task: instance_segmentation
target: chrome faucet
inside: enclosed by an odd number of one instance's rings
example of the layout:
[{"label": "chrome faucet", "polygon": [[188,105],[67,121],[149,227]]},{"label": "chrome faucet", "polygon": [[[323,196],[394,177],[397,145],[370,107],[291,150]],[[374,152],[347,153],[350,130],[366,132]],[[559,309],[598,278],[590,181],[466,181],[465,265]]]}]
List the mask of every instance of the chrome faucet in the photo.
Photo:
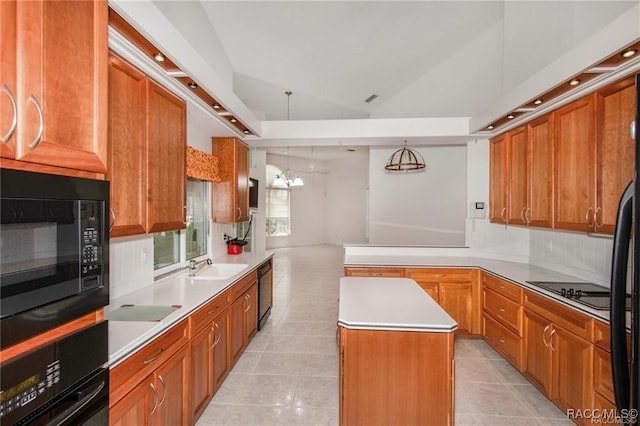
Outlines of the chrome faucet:
[{"label": "chrome faucet", "polygon": [[197,263],[194,259],[193,259],[189,261],[189,265],[188,268],[189,270],[188,275],[191,276],[195,276],[197,273],[203,266],[212,264],[212,259],[208,258]]}]

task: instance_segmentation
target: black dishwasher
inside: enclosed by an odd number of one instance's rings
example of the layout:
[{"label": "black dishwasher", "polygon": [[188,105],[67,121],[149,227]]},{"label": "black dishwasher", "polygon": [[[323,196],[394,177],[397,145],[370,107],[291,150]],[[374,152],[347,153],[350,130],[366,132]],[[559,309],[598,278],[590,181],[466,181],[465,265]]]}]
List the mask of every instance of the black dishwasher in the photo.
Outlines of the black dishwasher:
[{"label": "black dishwasher", "polygon": [[270,259],[266,262],[258,267],[258,330],[261,330],[264,326],[271,312],[273,288],[272,277],[272,260]]}]

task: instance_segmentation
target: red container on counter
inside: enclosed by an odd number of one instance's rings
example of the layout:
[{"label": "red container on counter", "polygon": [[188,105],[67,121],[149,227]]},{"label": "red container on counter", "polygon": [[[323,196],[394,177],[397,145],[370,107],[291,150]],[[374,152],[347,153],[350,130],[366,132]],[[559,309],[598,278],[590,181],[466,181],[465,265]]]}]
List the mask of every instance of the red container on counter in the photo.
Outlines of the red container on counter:
[{"label": "red container on counter", "polygon": [[232,255],[241,254],[243,251],[243,247],[240,245],[232,244],[228,244],[227,247],[227,253]]}]

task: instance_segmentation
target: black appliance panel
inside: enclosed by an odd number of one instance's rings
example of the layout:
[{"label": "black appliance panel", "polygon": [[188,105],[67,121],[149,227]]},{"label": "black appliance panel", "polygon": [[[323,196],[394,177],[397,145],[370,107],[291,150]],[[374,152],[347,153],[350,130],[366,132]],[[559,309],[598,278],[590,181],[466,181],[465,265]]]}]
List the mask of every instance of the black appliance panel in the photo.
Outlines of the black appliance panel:
[{"label": "black appliance panel", "polygon": [[7,347],[94,311],[109,303],[108,277],[109,241],[107,218],[109,209],[109,181],[104,181],[6,169],[0,169],[0,244],[2,253],[0,272],[0,348]]},{"label": "black appliance panel", "polygon": [[[571,299],[586,306],[599,310],[610,310],[610,299],[611,289],[591,283],[579,282],[561,282],[539,281],[526,281],[528,283],[564,297]],[[631,295],[626,295],[626,310],[631,310]]]},{"label": "black appliance panel", "polygon": [[258,330],[261,330],[264,326],[271,312],[271,304],[273,287],[272,278],[272,261],[270,260],[258,268]]},{"label": "black appliance panel", "polygon": [[[86,387],[87,378],[94,375],[108,360],[108,329],[107,322],[103,321],[13,359],[0,365],[0,424],[43,424],[47,421],[35,422],[36,419],[46,420],[55,418],[75,403],[69,402],[74,400],[88,402],[83,398],[96,394],[92,399],[98,398],[98,394],[103,390],[99,383]],[[108,378],[101,380],[107,400],[108,406]],[[78,391],[79,387],[86,391]]]}]

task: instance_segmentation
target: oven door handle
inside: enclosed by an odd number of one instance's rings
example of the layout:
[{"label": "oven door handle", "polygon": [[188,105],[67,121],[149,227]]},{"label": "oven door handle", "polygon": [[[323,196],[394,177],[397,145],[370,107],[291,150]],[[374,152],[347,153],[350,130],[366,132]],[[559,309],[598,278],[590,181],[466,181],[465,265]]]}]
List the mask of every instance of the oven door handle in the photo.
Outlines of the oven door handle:
[{"label": "oven door handle", "polygon": [[68,408],[53,419],[48,424],[59,425],[64,423],[90,403],[104,388],[106,384],[105,381],[101,381],[85,390],[79,390],[73,394],[81,398],[72,406]]}]

